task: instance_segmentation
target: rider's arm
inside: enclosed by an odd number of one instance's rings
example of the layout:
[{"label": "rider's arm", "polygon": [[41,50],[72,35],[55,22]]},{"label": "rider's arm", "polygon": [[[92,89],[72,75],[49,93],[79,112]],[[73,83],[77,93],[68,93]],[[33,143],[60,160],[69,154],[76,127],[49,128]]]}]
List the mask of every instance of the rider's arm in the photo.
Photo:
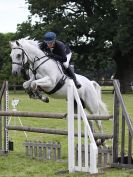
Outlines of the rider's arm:
[{"label": "rider's arm", "polygon": [[44,42],[40,42],[39,44],[39,48],[42,50],[44,50]]},{"label": "rider's arm", "polygon": [[44,52],[49,52],[49,50],[46,44],[47,43],[42,42],[39,44],[39,48]]},{"label": "rider's arm", "polygon": [[53,53],[49,53],[48,56],[55,59],[56,60],[62,62],[66,62],[67,60],[67,59],[66,55],[63,57],[59,55]]},{"label": "rider's arm", "polygon": [[62,62],[66,62],[67,61],[66,52],[66,46],[64,45],[65,44],[59,41],[56,41],[54,50],[53,51],[53,55],[54,59],[59,61]]}]

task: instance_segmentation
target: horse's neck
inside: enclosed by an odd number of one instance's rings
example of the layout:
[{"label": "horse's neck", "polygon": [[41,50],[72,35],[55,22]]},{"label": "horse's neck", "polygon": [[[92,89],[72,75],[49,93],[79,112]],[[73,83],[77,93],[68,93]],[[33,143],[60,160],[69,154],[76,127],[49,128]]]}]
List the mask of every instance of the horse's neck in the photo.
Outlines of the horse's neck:
[{"label": "horse's neck", "polygon": [[31,63],[34,62],[35,58],[40,58],[44,56],[44,53],[35,46],[31,45],[27,43],[24,47],[23,45],[23,48],[26,52],[29,57],[29,59]]}]

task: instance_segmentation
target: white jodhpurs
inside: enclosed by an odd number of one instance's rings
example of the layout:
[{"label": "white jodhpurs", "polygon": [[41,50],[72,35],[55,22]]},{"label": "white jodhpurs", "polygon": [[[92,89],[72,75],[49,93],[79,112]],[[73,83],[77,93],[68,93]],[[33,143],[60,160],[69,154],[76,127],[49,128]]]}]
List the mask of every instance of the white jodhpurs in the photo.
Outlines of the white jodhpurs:
[{"label": "white jodhpurs", "polygon": [[65,62],[63,62],[64,67],[67,68],[68,68],[69,64],[72,54],[73,53],[69,53],[66,57],[67,57],[67,61]]}]

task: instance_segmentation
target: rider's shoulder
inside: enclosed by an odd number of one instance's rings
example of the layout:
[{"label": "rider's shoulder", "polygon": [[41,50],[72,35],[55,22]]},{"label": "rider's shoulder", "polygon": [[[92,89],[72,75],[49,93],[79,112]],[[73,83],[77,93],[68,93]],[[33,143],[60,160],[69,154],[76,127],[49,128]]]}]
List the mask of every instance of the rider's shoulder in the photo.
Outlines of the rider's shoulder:
[{"label": "rider's shoulder", "polygon": [[66,46],[64,42],[62,41],[56,40],[56,46],[61,49],[62,47],[62,49],[66,48]]},{"label": "rider's shoulder", "polygon": [[60,41],[61,40],[56,40],[56,44],[59,45],[65,45],[64,42]]}]

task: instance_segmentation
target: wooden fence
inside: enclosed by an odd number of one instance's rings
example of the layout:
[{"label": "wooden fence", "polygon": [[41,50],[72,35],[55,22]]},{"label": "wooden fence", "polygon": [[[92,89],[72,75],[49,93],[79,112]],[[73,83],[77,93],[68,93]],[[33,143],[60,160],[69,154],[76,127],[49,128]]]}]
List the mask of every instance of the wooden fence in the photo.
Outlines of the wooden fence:
[{"label": "wooden fence", "polygon": [[[113,136],[114,134],[113,141],[113,160],[112,167],[116,167],[131,168],[133,169],[133,144],[132,146],[133,139],[133,126],[131,120],[131,119],[128,114],[119,88],[119,82],[116,80],[113,81],[115,93],[114,104],[114,129]],[[120,119],[120,116],[120,107],[122,110],[122,115]],[[128,144],[126,147],[126,139],[128,139]],[[128,132],[126,135],[126,131]],[[127,129],[126,127],[127,125]],[[127,154],[126,152],[127,150]]]},{"label": "wooden fence", "polygon": [[[114,126],[113,135],[109,135],[99,134],[94,133],[94,137],[97,139],[98,138],[104,138],[109,139],[113,138],[112,162],[111,166],[113,167],[126,168],[133,168],[133,144],[132,146],[133,138],[133,128],[132,124],[131,119],[128,114],[119,88],[119,82],[116,80],[113,81],[115,93],[114,94]],[[4,81],[0,94],[0,110],[4,107],[4,111],[0,111],[0,136],[0,140],[2,140],[2,116],[4,116],[4,127],[4,141],[0,141],[0,151],[2,148],[2,144],[4,147],[4,152],[7,152],[8,148],[8,140],[7,142],[8,136],[8,129],[11,130],[27,131],[45,133],[63,135],[68,135],[68,134],[67,130],[59,130],[49,129],[43,128],[43,129],[31,127],[11,126],[6,126],[7,124],[8,116],[15,116],[28,117],[28,116],[33,118],[34,117],[43,118],[41,117],[54,118],[56,117],[60,119],[66,118],[66,113],[59,114],[57,113],[39,113],[21,112],[17,112],[7,111],[8,109],[8,101],[6,101],[8,96],[7,88],[9,83],[5,82]],[[93,116],[93,119],[91,115],[86,118],[96,120],[102,119],[107,120],[113,117],[112,116],[102,117]],[[105,159],[107,154],[104,150],[100,152],[103,153],[105,152]],[[4,103],[2,101],[2,97],[5,96]],[[122,115],[120,113],[120,107],[122,111]],[[75,118],[77,118],[77,115],[75,115]],[[75,136],[77,136],[77,133],[75,133]],[[126,142],[127,138],[128,140],[126,145]],[[84,136],[81,133],[82,137]]]}]

